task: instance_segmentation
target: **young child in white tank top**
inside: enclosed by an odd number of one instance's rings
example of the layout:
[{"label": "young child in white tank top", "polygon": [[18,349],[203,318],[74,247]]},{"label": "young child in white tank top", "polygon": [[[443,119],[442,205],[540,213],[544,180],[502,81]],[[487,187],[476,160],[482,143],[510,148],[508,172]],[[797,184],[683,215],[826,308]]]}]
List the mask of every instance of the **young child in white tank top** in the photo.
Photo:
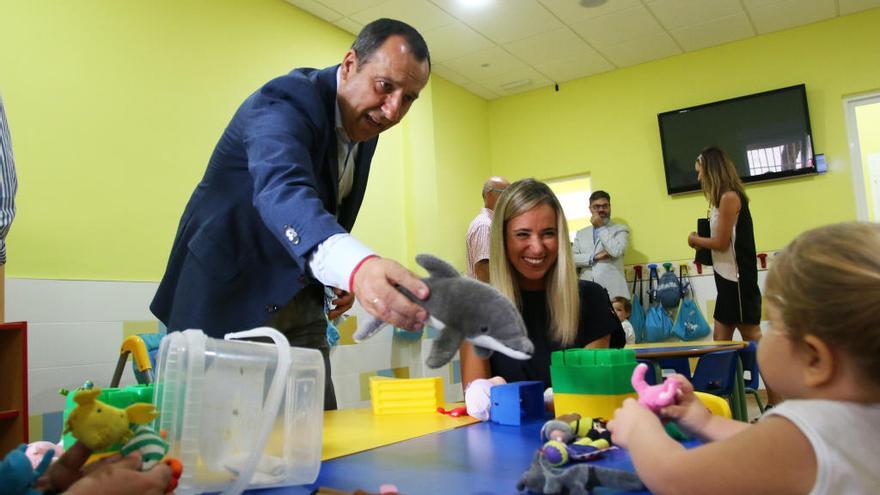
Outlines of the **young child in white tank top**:
[{"label": "young child in white tank top", "polygon": [[[758,362],[766,383],[787,400],[765,414],[758,423],[753,425],[711,415],[693,394],[693,386],[683,377],[676,375],[682,384],[677,403],[662,410],[659,417],[633,400],[628,398],[608,424],[615,444],[629,449],[636,471],[652,493],[775,494],[880,494],[880,224],[849,223],[828,226],[801,234],[774,262],[767,279],[765,293],[770,324],[759,345]],[[664,432],[660,417],[678,422],[678,426],[706,443],[688,451]]]}]

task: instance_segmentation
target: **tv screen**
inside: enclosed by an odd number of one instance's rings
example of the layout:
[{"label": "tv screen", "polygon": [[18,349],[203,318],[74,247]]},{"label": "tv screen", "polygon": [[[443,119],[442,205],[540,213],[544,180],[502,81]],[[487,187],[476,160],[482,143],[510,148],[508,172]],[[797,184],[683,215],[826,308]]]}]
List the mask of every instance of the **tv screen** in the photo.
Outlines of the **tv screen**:
[{"label": "tv screen", "polygon": [[805,85],[794,86],[658,114],[667,190],[671,194],[700,190],[694,166],[698,153],[707,146],[718,145],[730,155],[742,180],[746,183],[816,173]]}]

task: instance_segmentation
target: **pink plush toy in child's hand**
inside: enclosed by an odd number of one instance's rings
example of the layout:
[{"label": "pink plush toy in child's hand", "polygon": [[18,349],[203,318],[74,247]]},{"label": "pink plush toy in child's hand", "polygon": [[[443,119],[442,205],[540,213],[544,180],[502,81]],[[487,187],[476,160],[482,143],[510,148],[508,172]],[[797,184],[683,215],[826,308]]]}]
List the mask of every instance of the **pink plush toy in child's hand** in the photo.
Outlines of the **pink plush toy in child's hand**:
[{"label": "pink plush toy in child's hand", "polygon": [[677,391],[679,390],[680,382],[673,377],[669,377],[661,384],[652,386],[647,384],[645,380],[645,375],[648,369],[647,365],[643,363],[639,363],[634,369],[631,380],[632,385],[638,395],[638,402],[647,407],[656,413],[665,407],[674,404],[676,400]]}]

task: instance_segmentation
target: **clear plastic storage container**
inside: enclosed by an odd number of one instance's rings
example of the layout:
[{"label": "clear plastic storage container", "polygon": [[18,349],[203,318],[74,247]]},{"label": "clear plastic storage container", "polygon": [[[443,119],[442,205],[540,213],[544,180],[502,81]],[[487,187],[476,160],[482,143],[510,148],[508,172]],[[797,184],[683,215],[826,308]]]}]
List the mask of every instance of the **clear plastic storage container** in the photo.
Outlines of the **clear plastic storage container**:
[{"label": "clear plastic storage container", "polygon": [[[313,483],[319,473],[322,441],[324,378],[324,365],[321,353],[317,350],[289,347],[285,338],[275,330],[265,328],[227,335],[225,340],[209,338],[198,330],[169,333],[160,344],[154,402],[160,414],[156,425],[165,431],[171,447],[168,455],[179,459],[185,467],[176,492],[182,494],[223,491],[236,494],[245,488],[261,488]],[[263,335],[273,339],[277,345],[229,340]]]}]

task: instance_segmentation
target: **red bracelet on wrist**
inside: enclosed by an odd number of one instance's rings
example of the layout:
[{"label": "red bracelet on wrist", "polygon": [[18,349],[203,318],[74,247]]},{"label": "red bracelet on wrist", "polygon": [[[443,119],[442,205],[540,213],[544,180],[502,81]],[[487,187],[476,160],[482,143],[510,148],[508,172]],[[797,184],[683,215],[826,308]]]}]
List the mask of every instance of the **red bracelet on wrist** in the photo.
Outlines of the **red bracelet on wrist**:
[{"label": "red bracelet on wrist", "polygon": [[378,255],[374,254],[367,256],[360,261],[351,272],[349,280],[349,292],[353,293],[353,283],[355,275],[357,272],[366,261],[372,258],[379,258]]}]

